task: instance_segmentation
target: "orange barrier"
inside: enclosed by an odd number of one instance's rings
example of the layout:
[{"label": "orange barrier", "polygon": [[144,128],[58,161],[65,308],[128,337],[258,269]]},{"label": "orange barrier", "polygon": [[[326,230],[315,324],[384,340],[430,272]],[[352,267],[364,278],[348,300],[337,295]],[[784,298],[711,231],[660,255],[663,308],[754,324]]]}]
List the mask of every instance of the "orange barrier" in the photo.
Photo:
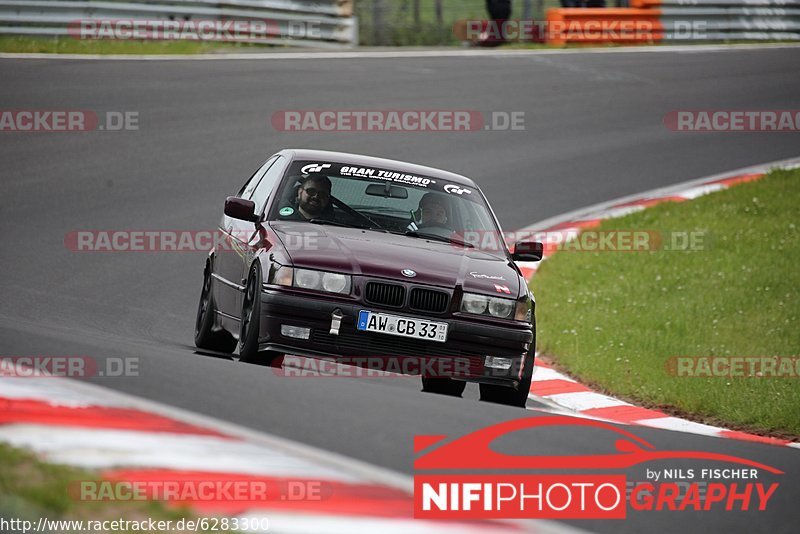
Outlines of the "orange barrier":
[{"label": "orange barrier", "polygon": [[[563,46],[568,44],[589,45],[618,44],[657,44],[663,41],[706,42],[738,40],[777,40],[800,41],[800,12],[782,6],[797,4],[798,0],[698,0],[690,5],[687,0],[631,0],[632,8],[577,8],[549,9],[545,20],[474,20],[458,21],[453,28],[454,35],[460,40],[481,46],[495,46],[508,42],[525,42],[546,43],[553,46]],[[762,9],[746,8],[756,3],[771,7]]]},{"label": "orange barrier", "polygon": [[563,45],[568,43],[587,44],[643,44],[660,42],[665,34],[660,18],[661,10],[628,8],[620,9],[608,8],[560,8],[547,10],[547,22],[546,43],[556,45]]},{"label": "orange barrier", "polygon": [[632,8],[644,9],[653,8],[659,8],[662,4],[662,0],[629,0],[629,7]]}]

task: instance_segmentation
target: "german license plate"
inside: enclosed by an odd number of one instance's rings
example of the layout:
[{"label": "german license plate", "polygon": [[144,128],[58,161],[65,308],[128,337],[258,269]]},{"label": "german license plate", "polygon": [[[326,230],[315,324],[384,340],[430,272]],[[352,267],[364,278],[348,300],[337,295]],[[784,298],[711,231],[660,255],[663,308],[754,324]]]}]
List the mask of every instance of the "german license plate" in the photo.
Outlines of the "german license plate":
[{"label": "german license plate", "polygon": [[360,310],[356,329],[363,331],[375,332],[424,340],[440,342],[446,342],[448,324],[443,322],[435,322],[422,319],[398,316],[362,310]]}]

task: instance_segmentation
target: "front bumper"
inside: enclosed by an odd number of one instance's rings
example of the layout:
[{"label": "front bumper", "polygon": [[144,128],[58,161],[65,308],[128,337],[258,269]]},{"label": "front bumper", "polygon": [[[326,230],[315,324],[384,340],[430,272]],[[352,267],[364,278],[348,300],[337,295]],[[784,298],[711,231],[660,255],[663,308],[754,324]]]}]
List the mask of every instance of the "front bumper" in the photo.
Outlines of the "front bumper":
[{"label": "front bumper", "polygon": [[[332,298],[315,298],[272,289],[263,289],[261,295],[261,309],[259,350],[269,350],[303,356],[330,358],[364,362],[365,358],[386,360],[410,359],[427,360],[429,365],[419,368],[438,370],[438,374],[430,376],[448,376],[466,381],[516,386],[519,382],[524,360],[531,351],[534,335],[529,325],[510,327],[485,324],[452,317],[444,318],[383,308],[376,306]],[[355,323],[359,311],[365,310],[426,319],[448,323],[448,340],[443,343],[426,341],[386,334],[358,331]],[[281,334],[281,325],[309,328],[311,332],[309,339],[286,337]],[[509,359],[514,363],[507,369],[488,368],[483,365],[486,355]],[[342,316],[338,334],[331,333],[332,318],[335,313]],[[416,367],[405,362],[398,367],[405,369]],[[448,370],[455,370],[453,374],[447,375]],[[438,364],[430,366],[431,360]]]}]

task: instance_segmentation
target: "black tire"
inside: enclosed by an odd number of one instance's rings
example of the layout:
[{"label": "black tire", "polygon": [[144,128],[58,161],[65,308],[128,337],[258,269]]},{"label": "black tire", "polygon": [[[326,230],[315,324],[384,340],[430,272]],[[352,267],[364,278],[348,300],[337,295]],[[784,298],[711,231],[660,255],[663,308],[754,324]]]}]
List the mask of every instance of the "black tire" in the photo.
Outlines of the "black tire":
[{"label": "black tire", "polygon": [[531,350],[526,358],[523,370],[523,375],[518,387],[504,386],[489,384],[480,384],[480,400],[489,402],[525,408],[530,389],[534,364],[534,355]]},{"label": "black tire", "polygon": [[236,340],[228,332],[221,330],[214,330],[215,305],[213,295],[213,287],[211,281],[211,266],[210,262],[206,262],[203,284],[196,319],[194,340],[196,347],[217,352],[232,353],[236,347]]},{"label": "black tire", "polygon": [[240,333],[238,346],[239,350],[239,358],[242,362],[260,365],[270,365],[281,354],[271,351],[258,351],[260,333],[261,303],[261,288],[262,282],[260,266],[255,262],[250,270],[243,298],[240,325]]},{"label": "black tire", "polygon": [[466,385],[466,382],[447,378],[430,378],[422,377],[422,391],[432,393],[456,397],[460,397],[465,389]]},{"label": "black tire", "polygon": [[258,340],[260,332],[260,300],[261,272],[257,263],[251,267],[244,293],[242,303],[242,309],[241,313],[239,342],[238,346],[240,360],[249,363],[257,363],[258,349]]}]

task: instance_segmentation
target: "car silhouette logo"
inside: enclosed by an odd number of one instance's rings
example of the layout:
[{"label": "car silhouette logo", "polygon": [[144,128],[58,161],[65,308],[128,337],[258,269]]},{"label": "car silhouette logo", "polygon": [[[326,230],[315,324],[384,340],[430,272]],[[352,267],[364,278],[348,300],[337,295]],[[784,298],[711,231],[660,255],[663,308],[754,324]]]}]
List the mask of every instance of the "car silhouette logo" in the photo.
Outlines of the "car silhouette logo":
[{"label": "car silhouette logo", "polygon": [[444,191],[451,194],[463,195],[464,193],[471,194],[471,190],[469,189],[460,187],[452,184],[444,185]]},{"label": "car silhouette logo", "polygon": [[[414,447],[417,457],[414,462],[414,470],[515,469],[581,469],[626,468],[650,461],[670,459],[695,459],[726,462],[754,467],[776,474],[783,474],[782,470],[748,459],[722,454],[698,451],[657,451],[653,445],[629,432],[599,421],[562,416],[548,416],[513,420],[489,426],[453,440],[448,440],[446,435],[414,436]],[[557,426],[580,426],[606,429],[617,435],[614,443],[617,453],[573,456],[511,456],[495,452],[491,447],[491,442],[504,435],[523,429],[555,427]]]},{"label": "car silhouette logo", "polygon": [[306,174],[314,172],[320,172],[323,170],[331,167],[331,164],[309,164],[302,167],[301,172],[302,174]]},{"label": "car silhouette logo", "polygon": [[413,270],[409,269],[403,269],[401,272],[402,275],[411,278],[415,277],[417,273]]}]

